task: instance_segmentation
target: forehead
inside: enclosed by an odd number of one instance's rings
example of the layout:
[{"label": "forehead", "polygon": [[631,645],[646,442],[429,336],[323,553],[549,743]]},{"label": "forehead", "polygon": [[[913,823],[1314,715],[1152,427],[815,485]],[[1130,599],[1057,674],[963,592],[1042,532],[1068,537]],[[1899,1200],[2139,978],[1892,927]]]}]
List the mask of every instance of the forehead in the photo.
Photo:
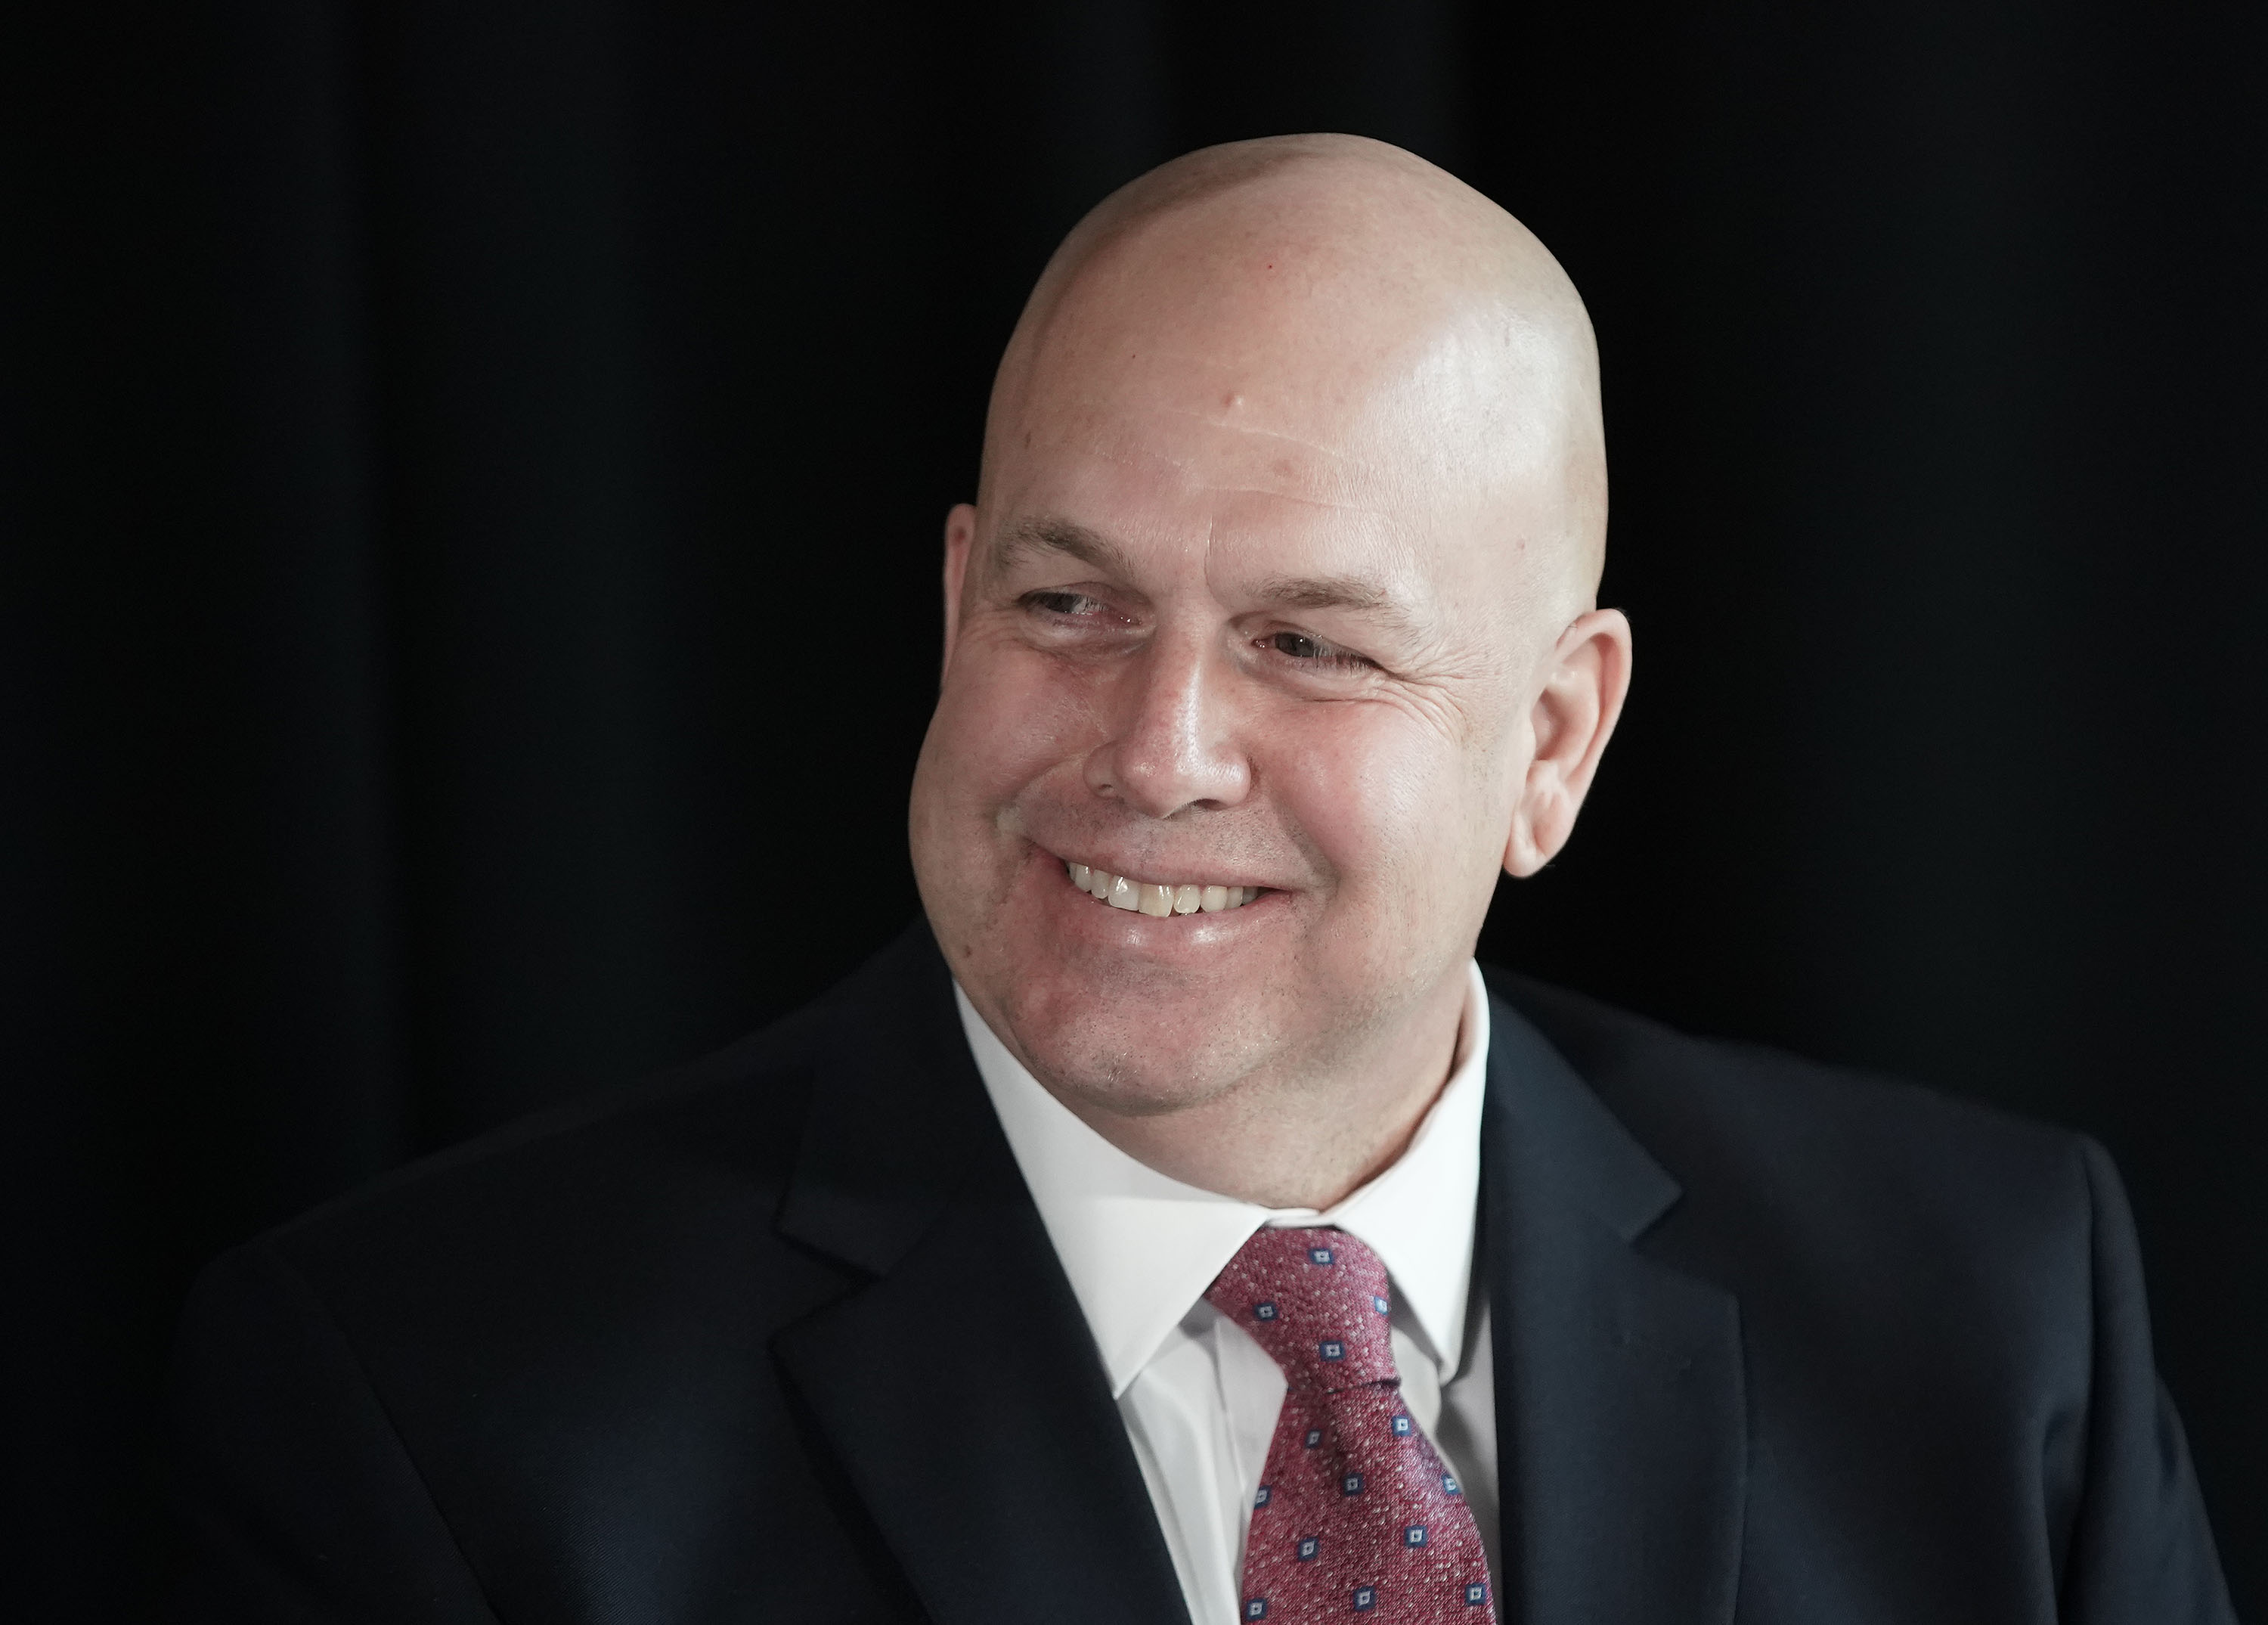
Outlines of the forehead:
[{"label": "forehead", "polygon": [[1441,534],[1433,513],[1411,509],[1366,470],[1310,444],[1279,444],[1241,427],[1182,419],[1145,425],[1098,417],[1057,420],[1034,439],[1000,489],[993,525],[995,568],[1080,566],[1148,588],[1177,577],[1201,575],[1219,591],[1232,593],[1291,578],[1335,576],[1367,580],[1379,594],[1409,602],[1432,598],[1438,588]]},{"label": "forehead", "polygon": [[1161,450],[1194,451],[1197,439],[1224,465],[1330,487],[1333,470],[1369,488],[1381,478],[1419,476],[1429,490],[1498,469],[1521,436],[1507,395],[1527,394],[1500,312],[1431,302],[1381,300],[1359,280],[1295,277],[1256,249],[1202,272],[1148,271],[1107,263],[1094,270],[1039,328],[1011,412],[1028,446],[1107,425],[1156,442]]},{"label": "forehead", "polygon": [[1503,561],[1487,543],[1520,520],[1508,503],[1501,448],[1488,445],[1493,410],[1460,333],[1400,336],[1364,347],[1329,343],[1310,326],[1287,328],[1264,311],[1241,320],[1095,324],[1046,348],[995,448],[987,506],[996,536],[1025,536],[1035,521],[1062,519],[1109,539],[1149,571],[1201,570],[1219,590],[1294,578],[1357,577],[1373,582],[1412,609],[1477,592]]},{"label": "forehead", "polygon": [[1453,266],[1444,270],[1411,248],[1412,233],[1257,207],[1220,219],[1202,210],[1152,223],[1092,256],[1043,309],[1027,314],[995,397],[982,506],[994,523],[1055,512],[1149,543],[1196,535],[1237,552],[1263,544],[1344,568],[1351,555],[1464,586],[1487,559],[1472,555],[1478,541],[1533,528],[1565,489],[1567,345],[1515,299]]}]

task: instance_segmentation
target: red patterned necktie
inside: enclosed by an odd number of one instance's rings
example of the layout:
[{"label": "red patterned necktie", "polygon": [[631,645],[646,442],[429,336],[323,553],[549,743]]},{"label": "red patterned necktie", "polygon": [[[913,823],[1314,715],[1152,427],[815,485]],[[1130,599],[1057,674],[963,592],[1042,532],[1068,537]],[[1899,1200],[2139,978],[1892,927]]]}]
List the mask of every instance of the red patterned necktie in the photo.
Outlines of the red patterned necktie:
[{"label": "red patterned necktie", "polygon": [[1207,1291],[1206,1299],[1254,1337],[1281,1367],[1289,1383],[1249,1522],[1241,1589],[1243,1619],[1304,1623],[1370,1613],[1382,1625],[1495,1625],[1484,1547],[1461,1487],[1405,1407],[1391,1350],[1388,1273],[1367,1246],[1336,1229],[1263,1229],[1249,1239]]}]

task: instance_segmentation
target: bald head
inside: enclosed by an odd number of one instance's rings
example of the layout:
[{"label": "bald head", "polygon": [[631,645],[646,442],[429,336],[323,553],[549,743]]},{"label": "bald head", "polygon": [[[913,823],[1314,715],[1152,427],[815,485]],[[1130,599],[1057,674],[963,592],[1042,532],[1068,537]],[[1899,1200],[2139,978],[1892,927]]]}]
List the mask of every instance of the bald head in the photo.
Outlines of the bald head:
[{"label": "bald head", "polygon": [[1606,478],[1594,340],[1580,296],[1555,259],[1520,222],[1456,178],[1396,147],[1357,137],[1304,134],[1202,149],[1150,172],[1101,202],[1064,240],[1039,278],[1002,359],[988,420],[979,503],[984,508],[1020,456],[1071,432],[1105,436],[1111,398],[1160,401],[1278,439],[1280,454],[1255,467],[1292,496],[1356,505],[1423,501],[1446,521],[1487,526],[1508,583],[1550,617],[1572,614],[1594,595],[1604,553]]},{"label": "bald head", "polygon": [[1499,872],[1531,875],[1565,841],[1621,703],[1631,661],[1624,617],[1594,606],[1606,512],[1595,358],[1582,305],[1550,254],[1502,210],[1430,165],[1378,143],[1320,135],[1219,146],[1166,165],[1101,203],[1057,252],[1019,323],[996,380],[978,499],[946,517],[945,669],[911,798],[912,851],[928,919],[975,1010],[1056,1097],[1128,1154],[1185,1182],[1276,1206],[1328,1207],[1403,1143],[1447,1073],[1469,987],[1469,961]]}]

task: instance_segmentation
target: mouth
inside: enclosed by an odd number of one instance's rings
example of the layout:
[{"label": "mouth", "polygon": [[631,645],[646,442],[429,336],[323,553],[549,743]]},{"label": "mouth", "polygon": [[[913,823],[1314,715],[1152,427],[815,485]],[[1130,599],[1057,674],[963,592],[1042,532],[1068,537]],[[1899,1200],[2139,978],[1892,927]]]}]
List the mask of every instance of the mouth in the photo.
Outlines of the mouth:
[{"label": "mouth", "polygon": [[1161,919],[1176,914],[1216,913],[1243,907],[1263,895],[1263,888],[1195,881],[1174,883],[1141,882],[1068,861],[1064,865],[1072,885],[1105,905]]}]

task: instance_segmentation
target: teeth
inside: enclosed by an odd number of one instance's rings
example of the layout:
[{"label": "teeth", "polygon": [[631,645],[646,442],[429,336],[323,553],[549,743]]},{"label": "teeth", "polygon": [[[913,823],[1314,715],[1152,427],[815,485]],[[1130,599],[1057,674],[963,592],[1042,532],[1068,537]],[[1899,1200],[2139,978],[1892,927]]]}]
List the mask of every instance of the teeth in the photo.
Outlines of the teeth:
[{"label": "teeth", "polygon": [[1159,918],[1197,912],[1218,912],[1237,908],[1256,899],[1262,888],[1188,883],[1140,883],[1085,865],[1065,861],[1066,874],[1073,885],[1114,907]]}]

